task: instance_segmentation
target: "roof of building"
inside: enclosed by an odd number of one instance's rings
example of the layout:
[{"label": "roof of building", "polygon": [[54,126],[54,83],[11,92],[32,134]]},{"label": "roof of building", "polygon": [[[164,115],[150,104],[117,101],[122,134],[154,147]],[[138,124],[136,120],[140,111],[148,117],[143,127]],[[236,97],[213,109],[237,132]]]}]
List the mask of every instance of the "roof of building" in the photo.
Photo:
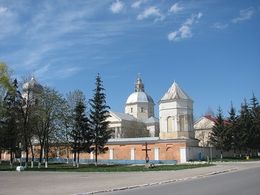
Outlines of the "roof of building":
[{"label": "roof of building", "polygon": [[150,124],[159,123],[159,119],[155,117],[151,116],[153,117],[148,118],[145,122],[146,124]]},{"label": "roof of building", "polygon": [[181,99],[188,100],[192,100],[178,85],[175,81],[172,85],[161,99],[161,101],[172,100]]},{"label": "roof of building", "polygon": [[41,86],[37,81],[36,81],[34,77],[32,77],[31,80],[23,84],[23,90],[27,90],[29,89],[34,91],[38,91],[39,92],[43,90],[42,84]]},{"label": "roof of building", "polygon": [[128,98],[126,102],[126,104],[139,103],[154,103],[154,102],[151,96],[147,94],[144,92],[135,92],[131,94]]},{"label": "roof of building", "polygon": [[[214,123],[212,124],[216,124],[217,122],[217,118],[214,116],[210,115],[206,115],[200,118],[196,121],[195,120],[194,126],[195,126],[199,123],[204,119],[208,119],[210,121]],[[224,120],[224,125],[228,125],[229,123],[229,121],[225,119]],[[210,126],[209,126],[210,128],[212,127]]]},{"label": "roof of building", "polygon": [[110,113],[114,115],[120,119],[123,120],[132,121],[136,121],[138,120],[134,117],[132,115],[123,113],[115,112],[110,111]]}]

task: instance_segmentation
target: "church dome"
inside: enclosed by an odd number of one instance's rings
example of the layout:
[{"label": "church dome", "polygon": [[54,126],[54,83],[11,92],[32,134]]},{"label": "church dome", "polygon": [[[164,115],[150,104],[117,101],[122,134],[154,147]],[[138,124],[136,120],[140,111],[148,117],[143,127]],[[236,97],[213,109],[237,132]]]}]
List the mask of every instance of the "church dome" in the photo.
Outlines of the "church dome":
[{"label": "church dome", "polygon": [[154,102],[151,96],[150,96],[144,92],[135,92],[131,94],[128,98],[126,102],[126,104],[139,103],[153,103],[154,105]]},{"label": "church dome", "polygon": [[126,104],[141,103],[150,103],[154,104],[154,102],[152,98],[152,97],[145,93],[144,89],[144,85],[140,77],[140,75],[137,79],[136,83],[135,84],[135,92],[131,94],[128,98],[126,102]]},{"label": "church dome", "polygon": [[33,90],[31,91],[38,93],[36,92],[40,93],[43,89],[42,85],[41,85],[36,81],[34,77],[32,77],[31,80],[23,84],[23,89],[24,91],[31,90]]}]

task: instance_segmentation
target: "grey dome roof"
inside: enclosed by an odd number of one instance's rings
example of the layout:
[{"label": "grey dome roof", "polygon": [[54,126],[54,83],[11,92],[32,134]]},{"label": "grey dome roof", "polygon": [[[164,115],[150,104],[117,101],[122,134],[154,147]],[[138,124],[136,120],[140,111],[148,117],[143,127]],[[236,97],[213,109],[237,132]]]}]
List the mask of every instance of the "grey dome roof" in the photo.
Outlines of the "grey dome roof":
[{"label": "grey dome roof", "polygon": [[154,105],[154,102],[151,96],[150,96],[144,92],[135,92],[131,94],[128,98],[126,102],[126,104],[141,103],[153,103]]},{"label": "grey dome roof", "polygon": [[152,98],[152,97],[145,93],[144,89],[144,85],[140,77],[140,75],[139,75],[136,81],[135,86],[135,92],[131,94],[128,98],[126,102],[126,104],[141,103],[150,103],[154,104],[154,102]]}]

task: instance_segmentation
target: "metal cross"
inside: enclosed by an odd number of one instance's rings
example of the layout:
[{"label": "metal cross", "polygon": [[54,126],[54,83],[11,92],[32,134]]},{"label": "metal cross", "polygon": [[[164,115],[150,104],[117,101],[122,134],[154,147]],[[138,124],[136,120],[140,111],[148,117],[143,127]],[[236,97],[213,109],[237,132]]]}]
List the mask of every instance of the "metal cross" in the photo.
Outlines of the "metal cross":
[{"label": "metal cross", "polygon": [[145,149],[142,149],[142,151],[145,151],[145,160],[147,164],[149,161],[148,151],[150,151],[152,150],[148,148],[148,145],[146,141],[145,144]]}]

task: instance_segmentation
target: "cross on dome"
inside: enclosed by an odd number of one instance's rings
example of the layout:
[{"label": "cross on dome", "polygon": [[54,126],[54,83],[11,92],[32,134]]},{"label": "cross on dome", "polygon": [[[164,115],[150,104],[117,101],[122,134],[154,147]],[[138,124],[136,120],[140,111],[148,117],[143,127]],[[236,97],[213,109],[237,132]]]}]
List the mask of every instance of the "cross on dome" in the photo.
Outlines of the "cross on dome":
[{"label": "cross on dome", "polygon": [[135,92],[144,92],[144,85],[140,76],[142,74],[138,73],[137,82],[136,80],[135,87]]}]

